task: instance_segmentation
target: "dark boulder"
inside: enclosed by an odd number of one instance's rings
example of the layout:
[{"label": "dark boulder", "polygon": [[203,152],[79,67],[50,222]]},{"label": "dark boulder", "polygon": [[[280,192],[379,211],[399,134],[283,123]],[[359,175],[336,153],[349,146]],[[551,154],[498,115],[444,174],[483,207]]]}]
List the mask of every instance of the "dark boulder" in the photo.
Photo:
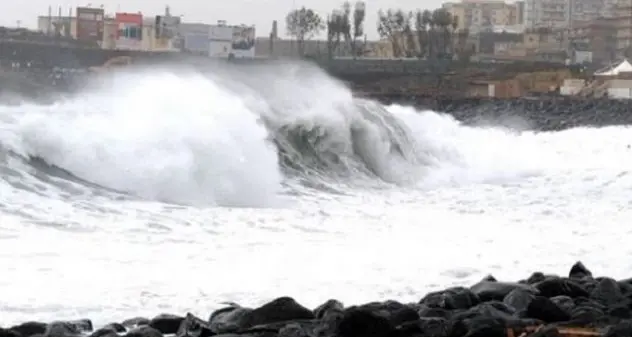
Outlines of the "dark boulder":
[{"label": "dark boulder", "polygon": [[163,334],[175,334],[180,326],[180,325],[185,318],[180,316],[169,314],[161,314],[151,319],[147,325],[159,331]]},{"label": "dark boulder", "polygon": [[252,309],[232,305],[232,306],[217,310],[212,313],[209,319],[209,325],[211,330],[216,334],[229,333],[233,333],[245,329],[249,326],[247,320]]},{"label": "dark boulder", "polygon": [[565,311],[558,306],[550,299],[546,297],[540,296],[536,296],[529,304],[527,310],[527,315],[528,317],[537,319],[547,323],[562,322],[570,320],[571,316]]},{"label": "dark boulder", "polygon": [[339,300],[331,299],[314,309],[314,314],[315,318],[320,319],[328,315],[335,314],[342,314],[344,310],[344,306]]},{"label": "dark boulder", "polygon": [[603,337],[627,337],[632,336],[632,321],[626,320],[614,325],[606,328],[605,332],[603,333]]},{"label": "dark boulder", "polygon": [[280,297],[260,307],[246,313],[245,316],[246,322],[248,326],[264,325],[270,323],[294,320],[311,319],[315,318],[314,313],[310,310],[300,305],[293,299],[289,297]]},{"label": "dark boulder", "polygon": [[39,334],[44,334],[47,328],[47,324],[40,322],[31,321],[27,322],[11,327],[9,330],[17,332],[20,336],[25,337],[30,337]]},{"label": "dark boulder", "polygon": [[529,304],[535,297],[533,293],[525,290],[521,288],[515,288],[503,298],[503,303],[512,308],[517,312],[526,311]]},{"label": "dark boulder", "polygon": [[506,282],[499,282],[481,281],[470,288],[473,294],[474,294],[483,302],[491,301],[493,300],[502,301],[509,293],[515,289],[521,289],[537,294],[538,290],[535,288],[525,284]]},{"label": "dark boulder", "polygon": [[433,308],[422,305],[418,311],[419,316],[422,318],[447,318],[451,317],[452,313],[453,312],[442,308]]},{"label": "dark boulder", "polygon": [[545,280],[537,283],[534,286],[539,292],[541,296],[547,297],[549,298],[557,296],[568,296],[572,298],[581,297],[589,297],[589,292],[580,285],[572,280],[560,278],[549,278]]},{"label": "dark boulder", "polygon": [[164,337],[162,333],[159,331],[153,328],[146,325],[143,325],[133,329],[126,334],[125,337]]},{"label": "dark boulder", "polygon": [[622,303],[629,301],[624,297],[622,293],[618,283],[614,279],[610,278],[602,278],[595,287],[590,294],[590,298],[606,306],[611,306]]},{"label": "dark boulder", "polygon": [[507,330],[505,321],[501,319],[489,317],[475,316],[477,317],[468,318],[454,322],[451,331],[450,337],[506,337],[506,332]]},{"label": "dark boulder", "polygon": [[552,302],[556,304],[559,308],[570,314],[575,307],[576,305],[572,298],[571,298],[567,296],[556,296],[550,298]]},{"label": "dark boulder", "polygon": [[[80,324],[76,324],[73,322],[59,321],[48,324],[46,330],[43,335],[45,337],[75,337],[82,336],[82,333],[88,331],[82,329],[87,327]],[[91,329],[91,322],[90,327]]]},{"label": "dark boulder", "polygon": [[420,300],[419,304],[425,305],[431,307],[444,308],[448,310],[463,310],[468,309],[480,303],[480,298],[471,289],[460,287],[451,288],[441,291],[430,293]]},{"label": "dark boulder", "polygon": [[117,332],[110,328],[103,327],[103,328],[98,329],[91,333],[89,337],[118,337],[119,335]]},{"label": "dark boulder", "polygon": [[199,318],[195,316],[188,312],[178,328],[176,333],[176,337],[209,337],[215,334],[212,331],[208,322]]},{"label": "dark boulder", "polygon": [[356,307],[359,309],[364,309],[387,318],[392,326],[396,326],[406,322],[418,320],[420,317],[417,311],[411,307],[396,301],[389,300],[385,302],[373,302]]},{"label": "dark boulder", "polygon": [[123,321],[121,324],[128,329],[130,329],[141,326],[149,324],[150,320],[144,317],[135,317]]},{"label": "dark boulder", "polygon": [[353,307],[346,310],[337,328],[337,337],[390,337],[394,332],[394,328],[385,317],[378,315],[367,309]]},{"label": "dark boulder", "polygon": [[395,336],[412,336],[435,337],[446,337],[450,336],[451,328],[451,324],[448,320],[441,318],[420,318],[418,321],[408,322],[397,327],[396,330]]},{"label": "dark boulder", "polygon": [[9,329],[0,328],[0,337],[21,337],[21,335],[16,331]]}]

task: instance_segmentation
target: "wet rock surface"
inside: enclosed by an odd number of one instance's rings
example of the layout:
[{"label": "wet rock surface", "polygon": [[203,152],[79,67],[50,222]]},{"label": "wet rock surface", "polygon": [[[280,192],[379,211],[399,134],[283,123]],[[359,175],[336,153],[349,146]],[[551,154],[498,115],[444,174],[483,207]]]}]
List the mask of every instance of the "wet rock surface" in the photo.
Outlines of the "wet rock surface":
[{"label": "wet rock surface", "polygon": [[503,126],[514,129],[544,131],[554,131],[583,126],[596,126],[627,125],[632,124],[632,100],[620,100],[604,98],[588,98],[555,96],[532,98],[462,98],[440,97],[405,97],[392,95],[370,97],[380,101],[385,104],[396,104],[414,107],[419,110],[430,110],[447,113],[463,123],[471,125],[494,126]]},{"label": "wet rock surface", "polygon": [[[417,303],[403,303],[393,300],[346,306],[338,300],[332,299],[313,309],[307,308],[291,297],[281,297],[255,308],[231,304],[213,312],[206,318],[187,313],[183,315],[162,313],[152,318],[136,317],[95,328],[89,318],[70,321],[42,322],[28,321],[16,326],[0,328],[0,337],[161,337],[166,336],[189,337],[389,337],[440,337],[583,336],[632,337],[632,279],[618,280],[607,277],[596,277],[579,261],[569,270],[568,276],[548,275],[537,272],[524,280],[514,282],[500,281],[490,276],[469,287],[454,287],[421,296]],[[578,333],[577,328],[585,329]]]}]

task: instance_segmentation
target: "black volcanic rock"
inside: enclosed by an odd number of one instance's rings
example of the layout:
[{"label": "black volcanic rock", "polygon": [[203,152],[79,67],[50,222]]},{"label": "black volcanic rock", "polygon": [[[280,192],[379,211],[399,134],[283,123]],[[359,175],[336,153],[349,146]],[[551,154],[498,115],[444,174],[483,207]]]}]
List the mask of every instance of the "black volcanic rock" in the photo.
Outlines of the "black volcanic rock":
[{"label": "black volcanic rock", "polygon": [[536,296],[529,304],[526,312],[527,316],[533,318],[541,320],[547,323],[564,322],[570,320],[571,316],[565,311],[558,306],[550,299],[546,297],[540,296]]},{"label": "black volcanic rock", "polygon": [[592,278],[592,272],[586,268],[582,262],[578,261],[572,266],[570,271],[569,274],[569,278],[574,279]]},{"label": "black volcanic rock", "polygon": [[394,329],[387,318],[377,314],[366,308],[359,308],[353,307],[346,310],[338,326],[337,333],[338,337],[390,337]]},{"label": "black volcanic rock", "polygon": [[17,332],[20,336],[24,337],[28,337],[39,334],[44,334],[47,328],[47,324],[39,322],[31,321],[30,322],[26,322],[19,325],[14,326],[9,329],[12,331]]},{"label": "black volcanic rock", "polygon": [[146,325],[144,325],[133,329],[126,334],[125,337],[163,337],[163,334],[159,331],[153,328]]},{"label": "black volcanic rock", "polygon": [[524,282],[504,282],[488,277],[469,288],[455,287],[427,294],[417,303],[404,303],[393,300],[367,303],[346,308],[339,300],[331,299],[311,311],[289,297],[281,297],[254,309],[233,304],[213,312],[207,321],[188,312],[185,316],[162,314],[150,319],[136,318],[106,325],[91,333],[93,328],[90,320],[60,321],[49,323],[28,322],[9,328],[0,328],[0,337],[162,337],[169,334],[178,337],[419,337],[508,337],[507,329],[513,330],[515,336],[560,336],[559,327],[589,328],[604,332],[604,336],[629,336],[632,332],[632,285],[630,280],[617,281],[607,277],[594,277],[582,263],[576,263],[567,277],[537,273]]},{"label": "black volcanic rock", "polygon": [[482,281],[471,287],[472,293],[476,295],[482,301],[498,300],[502,301],[509,293],[515,289],[522,289],[534,293],[538,293],[537,289],[528,285],[518,283],[504,282],[500,282]]},{"label": "black volcanic rock", "polygon": [[540,295],[547,297],[564,296],[568,296],[572,298],[581,297],[588,297],[589,293],[587,290],[577,283],[571,280],[558,277],[553,278],[549,278],[543,281],[537,283],[533,286],[539,291]]},{"label": "black volcanic rock", "polygon": [[163,334],[175,334],[180,326],[184,318],[180,316],[168,314],[161,314],[151,319],[147,325],[159,331]]},{"label": "black volcanic rock", "polygon": [[150,320],[144,317],[135,317],[126,320],[120,323],[125,327],[129,329],[134,328],[140,326],[149,324]]}]

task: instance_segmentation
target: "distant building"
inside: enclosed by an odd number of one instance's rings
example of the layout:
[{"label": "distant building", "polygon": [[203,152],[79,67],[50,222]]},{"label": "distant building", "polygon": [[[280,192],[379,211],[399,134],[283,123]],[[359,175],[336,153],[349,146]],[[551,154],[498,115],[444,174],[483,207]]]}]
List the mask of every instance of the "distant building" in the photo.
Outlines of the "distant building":
[{"label": "distant building", "polygon": [[443,7],[455,17],[457,17],[457,29],[468,29],[473,33],[491,29],[496,26],[511,26],[519,24],[519,18],[522,14],[520,13],[516,4],[509,4],[502,0],[463,0],[457,3],[451,2],[443,4]]},{"label": "distant building", "polygon": [[563,28],[569,26],[571,11],[571,0],[525,0],[525,26],[528,28],[538,28],[542,27],[553,28]]},{"label": "distant building", "polygon": [[614,13],[614,6],[618,0],[525,0],[524,6],[525,10],[525,24],[526,28],[569,28],[576,24],[592,21],[600,17],[609,16]]},{"label": "distant building", "polygon": [[191,23],[181,22],[181,17],[171,15],[168,6],[163,15],[145,16],[141,13],[117,13],[113,16],[104,15],[103,9],[97,8],[77,7],[77,15],[73,15],[71,10],[67,16],[61,16],[61,9],[55,17],[49,8],[49,15],[38,17],[38,30],[46,35],[75,39],[92,39],[95,45],[105,49],[118,49],[152,51],[161,51],[184,52],[212,57],[227,58],[248,58],[255,57],[255,27],[244,25],[227,25],[225,21],[220,21],[215,25],[203,23]]},{"label": "distant building", "polygon": [[619,0],[616,6],[615,15],[612,20],[616,29],[617,50],[620,55],[628,57],[632,57],[632,0]]}]

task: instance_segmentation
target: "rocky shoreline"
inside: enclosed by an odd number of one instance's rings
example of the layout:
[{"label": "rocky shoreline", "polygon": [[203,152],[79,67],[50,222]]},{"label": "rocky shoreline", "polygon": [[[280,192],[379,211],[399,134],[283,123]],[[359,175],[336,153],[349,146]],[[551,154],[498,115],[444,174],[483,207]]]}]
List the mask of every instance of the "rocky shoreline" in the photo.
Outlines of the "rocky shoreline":
[{"label": "rocky shoreline", "polygon": [[208,319],[188,314],[183,316],[162,314],[150,319],[137,317],[118,323],[112,323],[95,330],[90,319],[45,323],[32,321],[0,330],[0,337],[118,337],[161,337],[167,335],[182,337],[256,337],[472,337],[581,336],[632,337],[632,279],[618,280],[607,277],[596,277],[580,262],[576,262],[566,276],[548,275],[538,272],[519,282],[503,282],[489,276],[469,288],[456,287],[427,294],[416,303],[400,303],[396,301],[377,302],[347,307],[333,299],[312,310],[301,305],[290,297],[282,297],[256,308],[246,308],[233,303],[212,313]]},{"label": "rocky shoreline", "polygon": [[366,96],[386,104],[396,104],[413,107],[419,110],[430,110],[450,114],[456,119],[467,124],[480,124],[501,125],[541,131],[554,131],[583,126],[632,125],[632,100],[620,100],[604,98],[593,98],[554,96],[526,98],[466,98],[394,95],[370,95]]}]

